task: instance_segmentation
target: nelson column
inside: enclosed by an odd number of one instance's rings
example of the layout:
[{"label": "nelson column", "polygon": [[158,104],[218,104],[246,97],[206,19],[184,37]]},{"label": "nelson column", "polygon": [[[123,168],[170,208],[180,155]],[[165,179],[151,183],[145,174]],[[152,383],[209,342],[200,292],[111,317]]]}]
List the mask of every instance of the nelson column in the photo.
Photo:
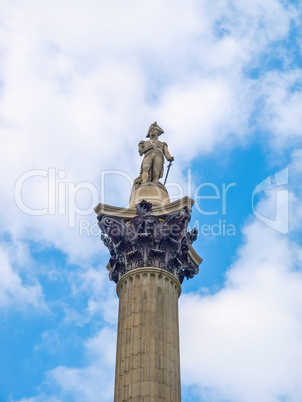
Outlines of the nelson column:
[{"label": "nelson column", "polygon": [[109,279],[115,282],[119,301],[115,378],[114,402],[134,401],[139,402],[181,402],[178,302],[184,278],[193,278],[198,272],[202,260],[191,245],[197,239],[197,229],[187,230],[194,201],[187,196],[171,203],[165,186],[159,180],[163,175],[164,157],[171,163],[174,159],[169,153],[167,144],[157,139],[164,131],[154,122],[149,128],[147,135],[148,140],[140,142],[138,147],[139,153],[143,158],[140,174],[134,181],[129,202],[129,207],[123,208],[100,204],[95,209],[102,234],[101,238],[111,254],[107,267],[109,274]]}]

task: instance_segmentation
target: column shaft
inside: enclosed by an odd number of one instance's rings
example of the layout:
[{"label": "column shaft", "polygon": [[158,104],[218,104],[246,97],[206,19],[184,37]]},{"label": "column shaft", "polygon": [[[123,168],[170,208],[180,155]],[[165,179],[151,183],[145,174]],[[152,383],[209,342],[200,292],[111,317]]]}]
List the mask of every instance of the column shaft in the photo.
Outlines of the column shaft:
[{"label": "column shaft", "polygon": [[181,286],[177,278],[167,271],[158,268],[146,267],[130,271],[121,278],[117,285],[117,291],[119,298],[119,306],[117,346],[114,402],[136,401],[141,402],[181,402],[180,376],[179,333],[178,308],[178,300],[181,290]]}]

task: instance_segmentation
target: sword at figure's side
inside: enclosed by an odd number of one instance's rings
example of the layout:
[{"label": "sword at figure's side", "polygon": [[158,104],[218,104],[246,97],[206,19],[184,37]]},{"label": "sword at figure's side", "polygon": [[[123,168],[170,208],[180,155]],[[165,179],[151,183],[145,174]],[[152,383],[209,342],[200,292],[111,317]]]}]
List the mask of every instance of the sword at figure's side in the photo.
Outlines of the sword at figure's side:
[{"label": "sword at figure's side", "polygon": [[169,172],[171,166],[173,161],[171,160],[168,165],[167,169],[166,178],[165,176],[164,186],[165,186]]}]

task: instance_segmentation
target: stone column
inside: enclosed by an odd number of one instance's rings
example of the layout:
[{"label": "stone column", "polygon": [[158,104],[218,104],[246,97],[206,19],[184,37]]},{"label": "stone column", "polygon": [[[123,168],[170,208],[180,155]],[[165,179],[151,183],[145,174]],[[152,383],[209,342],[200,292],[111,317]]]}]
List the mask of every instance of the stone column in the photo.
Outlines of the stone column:
[{"label": "stone column", "polygon": [[155,206],[144,200],[136,204],[135,208],[121,209],[100,203],[96,208],[103,241],[111,254],[107,268],[109,272],[109,279],[117,283],[117,293],[119,297],[119,309],[114,402],[134,401],[139,402],[181,402],[179,344],[178,299],[184,278],[193,278],[198,272],[202,260],[191,246],[197,237],[197,229],[187,231],[193,200],[185,198],[176,202],[170,203],[162,207]]},{"label": "stone column", "polygon": [[129,272],[120,279],[117,285],[117,291],[119,298],[119,308],[117,346],[114,402],[136,401],[141,402],[181,402],[180,375],[179,335],[178,304],[178,298],[181,292],[181,286],[179,280],[171,273],[163,269],[148,267],[142,267]]}]

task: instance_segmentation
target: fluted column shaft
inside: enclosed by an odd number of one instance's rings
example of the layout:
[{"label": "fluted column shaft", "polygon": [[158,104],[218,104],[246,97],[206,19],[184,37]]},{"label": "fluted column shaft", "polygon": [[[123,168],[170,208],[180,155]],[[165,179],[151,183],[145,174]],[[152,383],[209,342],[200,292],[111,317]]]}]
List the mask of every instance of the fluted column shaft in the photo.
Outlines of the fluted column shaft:
[{"label": "fluted column shaft", "polygon": [[178,298],[181,292],[181,286],[179,280],[168,271],[151,267],[145,267],[132,270],[122,276],[117,285],[117,293],[119,297],[119,307],[116,362],[114,402],[136,401],[141,402],[181,402],[180,375],[179,332],[178,307]]}]

